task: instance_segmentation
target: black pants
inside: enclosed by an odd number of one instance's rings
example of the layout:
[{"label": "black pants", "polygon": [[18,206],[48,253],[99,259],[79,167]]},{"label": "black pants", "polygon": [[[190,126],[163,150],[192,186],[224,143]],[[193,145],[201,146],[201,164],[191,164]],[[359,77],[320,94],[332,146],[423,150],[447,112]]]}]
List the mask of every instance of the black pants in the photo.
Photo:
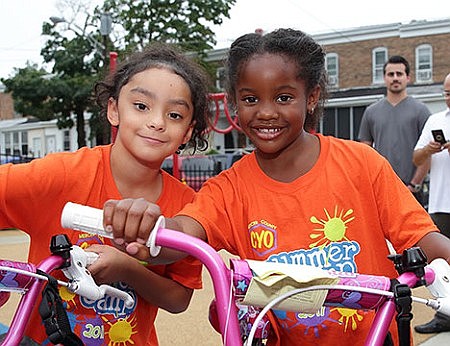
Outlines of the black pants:
[{"label": "black pants", "polygon": [[[430,215],[433,221],[441,232],[443,234],[449,238],[450,238],[450,213],[432,213]],[[435,319],[443,321],[445,323],[449,323],[450,325],[450,317],[445,315],[438,312],[435,315]]]}]

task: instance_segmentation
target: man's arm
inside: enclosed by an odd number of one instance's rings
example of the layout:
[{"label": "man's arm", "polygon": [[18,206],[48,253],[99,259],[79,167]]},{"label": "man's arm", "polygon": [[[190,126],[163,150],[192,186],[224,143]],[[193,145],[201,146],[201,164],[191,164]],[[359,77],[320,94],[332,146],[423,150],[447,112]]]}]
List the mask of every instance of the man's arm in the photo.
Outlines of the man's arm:
[{"label": "man's arm", "polygon": [[432,141],[425,146],[423,148],[414,150],[413,155],[413,162],[418,168],[427,162],[429,166],[431,163],[431,157],[432,155],[441,151],[447,146],[444,145],[443,147],[440,143]]},{"label": "man's arm", "polygon": [[431,162],[430,157],[428,157],[428,159],[423,160],[423,162],[417,166],[416,170],[412,178],[410,183],[414,185],[421,185],[430,168]]}]

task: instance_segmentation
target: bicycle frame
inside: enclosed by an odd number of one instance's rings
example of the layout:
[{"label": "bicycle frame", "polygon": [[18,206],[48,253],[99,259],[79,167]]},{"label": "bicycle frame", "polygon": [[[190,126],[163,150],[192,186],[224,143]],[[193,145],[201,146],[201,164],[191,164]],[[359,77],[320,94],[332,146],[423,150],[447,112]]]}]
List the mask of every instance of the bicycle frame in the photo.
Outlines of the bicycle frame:
[{"label": "bicycle frame", "polygon": [[[24,318],[24,316],[30,316],[33,308],[37,300],[41,290],[46,281],[37,279],[33,279],[26,294],[23,295],[20,301],[6,336],[1,345],[18,345],[24,335],[26,327],[29,321],[28,318]],[[39,263],[35,268],[44,271],[42,272],[50,273],[61,266],[66,261],[61,256],[55,255],[51,255]]]},{"label": "bicycle frame", "polygon": [[[231,287],[232,275],[220,256],[215,250],[206,243],[201,240],[177,231],[163,228],[159,228],[156,237],[156,245],[182,251],[200,260],[205,265],[212,279],[216,300],[217,314],[220,331],[224,345],[229,346],[243,345],[242,343],[238,321],[236,307],[234,303]],[[380,303],[370,308],[376,308],[375,318],[370,331],[364,345],[379,346],[383,345],[391,323],[395,317],[396,311],[396,306],[392,297],[382,297]],[[419,283],[420,279],[413,272],[406,272],[397,277],[400,284],[405,284],[410,287],[414,287]],[[424,278],[427,285],[432,284],[435,279],[435,273],[431,268],[425,267]],[[346,291],[356,290],[356,288],[351,286],[343,286],[342,288],[329,290],[328,297],[337,291],[348,290]],[[375,279],[385,277],[369,276]],[[385,288],[388,293],[390,286]],[[332,304],[336,304],[335,300]]]},{"label": "bicycle frame", "polygon": [[[92,252],[86,252],[79,247],[71,244],[66,236],[62,234],[53,237],[50,246],[52,254],[40,262],[37,266],[33,264],[6,260],[0,260],[1,271],[0,280],[0,291],[7,292],[15,291],[23,293],[5,338],[1,344],[11,346],[19,345],[23,337],[33,309],[38,301],[41,290],[47,281],[47,276],[41,273],[51,274],[56,269],[61,270],[69,281],[67,282],[57,280],[57,284],[65,286],[71,292],[92,300],[97,300],[107,295],[124,300],[124,304],[130,306],[134,305],[134,300],[128,293],[108,285],[97,285],[87,269],[88,265],[97,259],[97,255]],[[57,323],[54,327],[62,328]],[[12,272],[14,276],[9,275]]]},{"label": "bicycle frame", "polygon": [[[444,259],[437,259],[428,265],[425,256],[418,247],[406,250],[402,255],[390,256],[396,269],[400,274],[397,278],[398,285],[392,285],[390,278],[381,276],[342,272],[332,272],[334,278],[339,278],[339,284],[314,286],[288,292],[294,294],[311,290],[317,290],[328,291],[323,305],[336,306],[353,309],[351,302],[346,304],[343,292],[359,292],[366,296],[357,303],[362,304],[357,309],[375,310],[375,318],[364,345],[382,346],[397,310],[396,300],[400,295],[397,287],[408,293],[407,299],[411,297],[409,288],[426,285],[436,300],[430,299],[415,298],[415,300],[425,304],[440,312],[450,315],[450,286],[448,280],[450,276],[450,267]],[[164,218],[160,216],[147,242],[151,256],[157,256],[161,246],[183,252],[196,258],[205,265],[212,279],[214,291],[218,326],[216,326],[222,337],[222,341],[225,346],[233,346],[242,345],[241,334],[237,316],[237,310],[234,299],[233,286],[235,275],[246,278],[250,281],[253,275],[245,260],[231,260],[230,270],[225,264],[222,258],[209,244],[195,237],[176,231],[165,228]],[[63,227],[101,235],[112,239],[112,234],[107,232],[103,228],[103,210],[75,204],[68,202],[65,207],[61,216],[61,223]],[[263,310],[271,308],[275,300],[267,303]],[[373,282],[377,282],[376,289],[372,288]],[[257,321],[262,314],[254,321],[257,327]]]}]

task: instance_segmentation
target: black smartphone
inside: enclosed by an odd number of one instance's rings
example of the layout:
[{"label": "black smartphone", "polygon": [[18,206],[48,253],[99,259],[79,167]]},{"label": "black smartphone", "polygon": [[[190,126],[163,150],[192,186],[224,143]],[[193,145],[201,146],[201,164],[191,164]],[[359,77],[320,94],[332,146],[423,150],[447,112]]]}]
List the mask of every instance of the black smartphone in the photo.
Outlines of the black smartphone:
[{"label": "black smartphone", "polygon": [[431,131],[435,142],[437,142],[443,145],[447,142],[446,140],[442,129],[437,129],[439,130],[433,130]]}]

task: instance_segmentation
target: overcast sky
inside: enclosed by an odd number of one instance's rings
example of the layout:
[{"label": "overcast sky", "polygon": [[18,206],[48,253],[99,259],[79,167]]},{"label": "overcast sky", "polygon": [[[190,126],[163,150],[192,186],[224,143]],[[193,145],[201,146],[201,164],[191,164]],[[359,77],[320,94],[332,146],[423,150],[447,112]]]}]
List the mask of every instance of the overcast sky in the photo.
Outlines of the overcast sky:
[{"label": "overcast sky", "polygon": [[[310,34],[337,31],[341,29],[370,25],[394,23],[408,23],[412,20],[434,20],[450,17],[448,0],[428,0],[422,3],[416,0],[406,1],[379,0],[375,1],[353,0],[330,1],[296,0],[237,0],[231,11],[231,19],[226,19],[220,27],[214,27],[218,43],[217,48],[227,47],[234,39],[243,34],[253,31],[258,28],[268,31],[281,27],[291,27],[302,30]],[[0,0],[0,78],[7,78],[12,76],[14,67],[23,68],[28,60],[42,66],[42,61],[39,53],[45,39],[40,36],[42,25],[50,16],[62,16],[56,7],[58,0]]]}]

